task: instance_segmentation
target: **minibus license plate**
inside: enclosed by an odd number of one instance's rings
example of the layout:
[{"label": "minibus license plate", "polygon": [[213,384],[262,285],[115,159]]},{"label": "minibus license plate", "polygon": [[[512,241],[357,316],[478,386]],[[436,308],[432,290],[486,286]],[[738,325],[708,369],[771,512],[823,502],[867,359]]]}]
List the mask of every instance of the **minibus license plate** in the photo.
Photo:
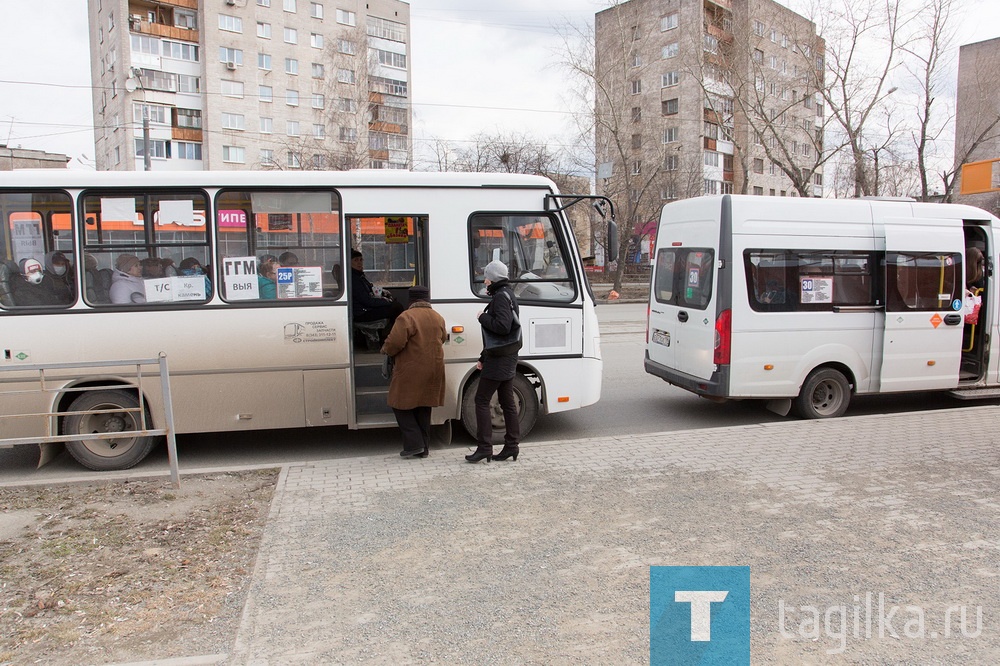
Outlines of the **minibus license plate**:
[{"label": "minibus license plate", "polygon": [[670,345],[670,332],[654,329],[652,340],[653,344],[658,344],[669,347]]}]

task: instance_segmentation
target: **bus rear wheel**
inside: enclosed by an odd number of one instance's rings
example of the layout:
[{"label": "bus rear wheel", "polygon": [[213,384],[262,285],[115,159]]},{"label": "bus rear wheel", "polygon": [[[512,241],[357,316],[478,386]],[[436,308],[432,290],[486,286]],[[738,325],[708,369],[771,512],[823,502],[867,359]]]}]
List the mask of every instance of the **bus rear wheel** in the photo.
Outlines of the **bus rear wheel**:
[{"label": "bus rear wheel", "polygon": [[[138,410],[139,402],[135,394],[127,391],[109,390],[83,393],[71,403],[69,411],[86,413],[66,415],[63,424],[63,434],[74,435],[133,431],[143,429],[139,412],[126,410]],[[155,443],[155,437],[128,434],[115,439],[88,439],[67,442],[66,447],[72,457],[87,468],[98,471],[121,470],[133,467],[147,456]],[[103,413],[93,413],[104,410],[123,410]],[[145,420],[149,428],[149,418]]]},{"label": "bus rear wheel", "polygon": [[[521,439],[524,439],[536,423],[539,407],[537,395],[533,386],[527,378],[518,372],[513,379],[513,388],[515,403],[517,405]],[[478,377],[468,385],[462,401],[462,424],[466,431],[475,439],[477,435],[477,430],[475,410],[475,396],[479,383]],[[494,443],[503,443],[505,428],[502,412],[497,395],[493,394],[490,405]]]},{"label": "bus rear wheel", "polygon": [[815,371],[809,375],[803,384],[800,393],[795,401],[796,411],[803,418],[809,419],[834,418],[843,415],[847,410],[851,396],[850,386],[844,375],[838,371],[828,368],[824,368]]}]

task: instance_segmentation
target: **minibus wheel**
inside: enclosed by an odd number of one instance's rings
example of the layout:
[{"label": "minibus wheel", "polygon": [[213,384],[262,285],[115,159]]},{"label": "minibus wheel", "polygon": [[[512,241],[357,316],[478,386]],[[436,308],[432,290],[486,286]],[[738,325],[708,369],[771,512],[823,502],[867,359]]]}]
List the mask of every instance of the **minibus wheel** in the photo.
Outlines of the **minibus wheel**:
[{"label": "minibus wheel", "polygon": [[[154,444],[156,437],[127,435],[117,439],[87,439],[67,442],[66,447],[72,457],[89,469],[100,471],[129,469],[134,466],[147,456]],[[63,433],[69,435],[141,430],[142,424],[139,411],[112,411],[105,413],[70,414],[63,419]],[[92,412],[104,410],[138,410],[139,402],[134,392],[115,390],[84,392],[70,404],[69,412]],[[151,428],[150,421],[147,415],[146,427]]]},{"label": "minibus wheel", "polygon": [[[537,419],[539,408],[537,395],[533,386],[520,372],[514,376],[513,385],[514,396],[518,411],[521,439],[523,440],[534,426]],[[466,431],[474,438],[476,437],[475,395],[478,388],[479,380],[477,376],[467,387],[462,399],[462,424]],[[505,430],[502,411],[499,404],[497,394],[493,394],[490,405],[493,429],[493,438],[495,443],[502,443]]]},{"label": "minibus wheel", "polygon": [[796,412],[803,418],[812,419],[839,417],[845,413],[850,402],[851,394],[850,386],[843,374],[836,370],[829,368],[822,368],[811,373],[803,384],[800,393],[795,401]]}]

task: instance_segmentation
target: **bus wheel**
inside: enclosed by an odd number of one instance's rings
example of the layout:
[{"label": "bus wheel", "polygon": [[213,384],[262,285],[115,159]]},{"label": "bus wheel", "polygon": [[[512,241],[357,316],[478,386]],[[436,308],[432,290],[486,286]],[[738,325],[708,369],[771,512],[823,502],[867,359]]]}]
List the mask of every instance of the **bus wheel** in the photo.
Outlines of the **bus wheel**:
[{"label": "bus wheel", "polygon": [[[534,426],[538,416],[539,406],[536,392],[532,384],[522,374],[518,373],[514,376],[513,385],[515,404],[517,405],[521,439],[523,440]],[[475,411],[475,396],[479,383],[478,377],[468,385],[462,401],[462,424],[466,431],[475,439],[477,431]],[[495,443],[502,443],[505,430],[503,415],[498,399],[497,394],[493,394],[490,405],[493,430],[493,439]]]},{"label": "bus wheel", "polygon": [[[135,394],[129,391],[109,390],[84,392],[70,404],[69,411],[92,413],[72,414],[64,418],[63,433],[69,435],[130,431],[143,429],[139,411],[112,411],[104,413],[93,413],[93,411],[139,409],[139,403]],[[72,457],[87,468],[100,471],[129,469],[146,457],[153,447],[156,438],[151,436],[136,436],[131,434],[115,439],[90,439],[67,442],[66,447]],[[146,418],[147,428],[151,422]]]},{"label": "bus wheel", "polygon": [[825,368],[815,371],[807,377],[795,402],[796,411],[802,418],[813,419],[838,417],[845,413],[849,404],[851,396],[849,383],[842,373],[832,369]]}]

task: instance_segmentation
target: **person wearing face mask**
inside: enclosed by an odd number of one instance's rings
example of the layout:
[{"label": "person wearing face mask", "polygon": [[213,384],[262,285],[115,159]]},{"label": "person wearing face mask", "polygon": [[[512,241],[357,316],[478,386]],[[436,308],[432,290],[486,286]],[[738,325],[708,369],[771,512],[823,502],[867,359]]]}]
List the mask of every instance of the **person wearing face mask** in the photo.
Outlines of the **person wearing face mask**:
[{"label": "person wearing face mask", "polygon": [[187,257],[180,262],[178,269],[178,274],[182,276],[189,276],[200,275],[204,276],[206,298],[209,298],[211,294],[211,282],[205,272],[204,268],[196,258],[192,257]]},{"label": "person wearing face mask", "polygon": [[74,291],[70,263],[64,253],[60,251],[52,251],[45,255],[44,281],[51,289],[59,304],[70,304],[74,299]]},{"label": "person wearing face mask", "polygon": [[19,263],[20,277],[15,277],[11,285],[12,294],[15,305],[20,306],[47,306],[60,304],[54,292],[46,282],[42,264],[34,259],[22,259]]}]

